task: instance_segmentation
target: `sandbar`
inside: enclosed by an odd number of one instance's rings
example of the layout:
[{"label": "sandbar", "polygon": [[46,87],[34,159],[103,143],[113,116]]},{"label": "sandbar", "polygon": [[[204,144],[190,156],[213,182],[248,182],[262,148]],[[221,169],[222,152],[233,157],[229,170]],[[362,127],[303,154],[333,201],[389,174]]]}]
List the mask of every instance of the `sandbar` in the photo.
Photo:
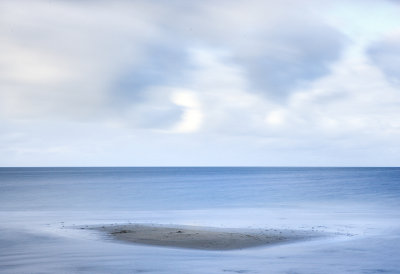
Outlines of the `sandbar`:
[{"label": "sandbar", "polygon": [[219,228],[195,226],[147,224],[119,224],[117,225],[106,225],[86,227],[80,229],[90,229],[100,231],[105,233],[112,239],[127,243],[168,247],[208,250],[231,250],[270,245],[295,242],[314,239],[320,237],[327,237],[326,233],[310,230],[268,229],[249,229],[227,228]]}]

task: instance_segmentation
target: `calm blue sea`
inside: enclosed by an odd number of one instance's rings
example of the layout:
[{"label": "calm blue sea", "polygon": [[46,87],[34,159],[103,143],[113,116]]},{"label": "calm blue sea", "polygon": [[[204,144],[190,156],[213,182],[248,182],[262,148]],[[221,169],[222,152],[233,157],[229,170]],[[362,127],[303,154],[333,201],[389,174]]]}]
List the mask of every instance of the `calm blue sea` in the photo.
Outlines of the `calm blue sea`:
[{"label": "calm blue sea", "polygon": [[[0,273],[400,273],[400,168],[318,168],[254,167],[133,167],[83,168],[0,168]],[[332,233],[332,237],[321,240],[231,251],[205,251],[125,244],[112,241],[96,232],[71,228],[77,226],[110,223],[149,223],[195,225],[222,227],[313,229]]]}]

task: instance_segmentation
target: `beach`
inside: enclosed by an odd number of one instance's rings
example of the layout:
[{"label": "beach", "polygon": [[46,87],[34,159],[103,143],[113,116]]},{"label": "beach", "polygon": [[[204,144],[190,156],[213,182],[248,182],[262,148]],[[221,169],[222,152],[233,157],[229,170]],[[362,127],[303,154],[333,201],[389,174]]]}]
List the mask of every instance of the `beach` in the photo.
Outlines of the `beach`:
[{"label": "beach", "polygon": [[125,224],[121,225],[105,225],[86,228],[81,226],[81,229],[91,229],[104,232],[112,238],[122,242],[149,245],[195,249],[210,250],[231,250],[270,245],[286,243],[323,237],[329,235],[316,231],[288,230],[280,229],[243,229],[194,226],[168,225],[151,224]]}]

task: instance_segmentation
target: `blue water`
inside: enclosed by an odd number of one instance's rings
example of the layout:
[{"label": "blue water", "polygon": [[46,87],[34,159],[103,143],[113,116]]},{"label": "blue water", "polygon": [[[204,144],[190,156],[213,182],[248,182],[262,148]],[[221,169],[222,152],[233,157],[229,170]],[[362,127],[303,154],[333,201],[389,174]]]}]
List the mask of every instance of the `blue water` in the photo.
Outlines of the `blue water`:
[{"label": "blue water", "polygon": [[[400,273],[400,168],[264,168],[260,167],[144,168],[111,168],[0,168],[0,272],[5,273],[280,273]],[[326,231],[336,236],[323,240],[233,251],[204,251],[122,244],[90,231],[71,228],[72,226],[129,222],[195,225],[224,227],[282,228]]]}]

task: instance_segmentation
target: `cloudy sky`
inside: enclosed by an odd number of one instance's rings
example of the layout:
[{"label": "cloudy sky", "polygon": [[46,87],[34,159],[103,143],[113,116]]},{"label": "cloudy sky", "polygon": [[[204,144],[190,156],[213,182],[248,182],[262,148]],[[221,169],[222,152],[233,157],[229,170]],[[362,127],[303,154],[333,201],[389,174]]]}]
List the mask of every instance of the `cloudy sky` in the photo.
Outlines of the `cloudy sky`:
[{"label": "cloudy sky", "polygon": [[399,166],[400,156],[400,0],[339,0],[335,1],[293,0],[274,1],[270,0],[168,1],[71,1],[56,0],[36,1],[2,0],[0,4],[0,166],[228,166]]}]

